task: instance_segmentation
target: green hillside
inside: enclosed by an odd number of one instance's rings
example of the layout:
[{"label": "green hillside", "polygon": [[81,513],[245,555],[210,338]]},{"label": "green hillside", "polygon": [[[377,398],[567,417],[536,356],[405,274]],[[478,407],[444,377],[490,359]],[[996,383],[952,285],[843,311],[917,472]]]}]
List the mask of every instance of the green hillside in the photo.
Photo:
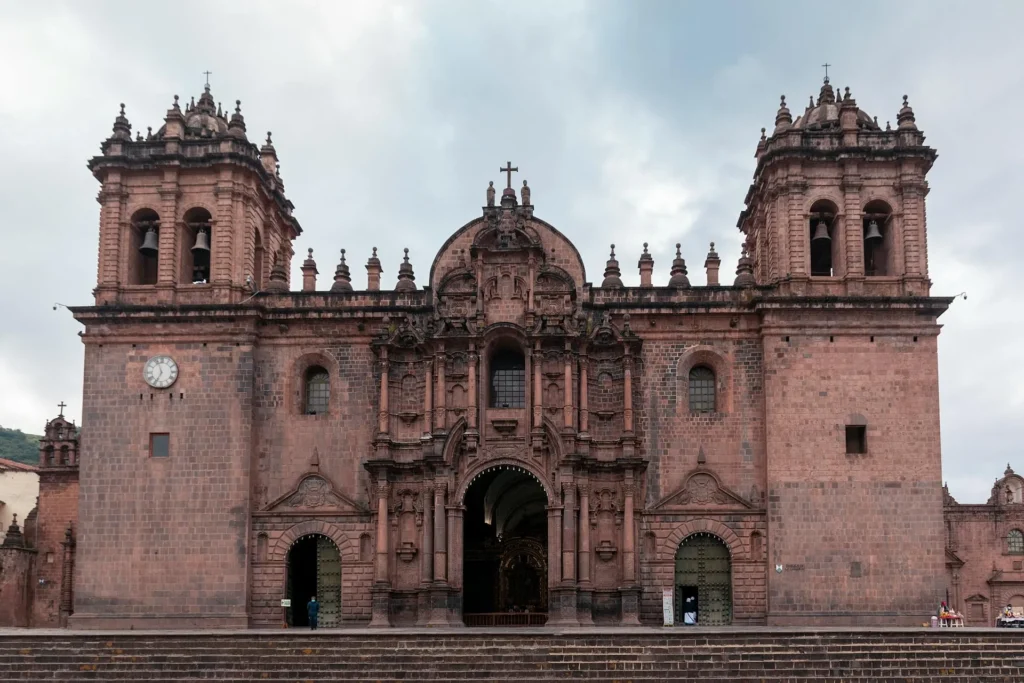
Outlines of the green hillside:
[{"label": "green hillside", "polygon": [[37,465],[39,461],[38,442],[41,437],[36,435],[26,434],[19,430],[0,427],[0,457],[31,465]]}]

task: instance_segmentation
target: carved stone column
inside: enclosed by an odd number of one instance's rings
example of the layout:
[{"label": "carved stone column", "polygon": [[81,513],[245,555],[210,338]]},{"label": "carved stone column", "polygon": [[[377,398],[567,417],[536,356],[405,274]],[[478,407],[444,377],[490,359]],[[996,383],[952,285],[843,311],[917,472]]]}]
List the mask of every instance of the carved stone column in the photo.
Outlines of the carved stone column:
[{"label": "carved stone column", "polygon": [[573,405],[572,366],[572,353],[567,342],[564,357],[564,424],[563,426],[566,431],[571,431],[573,427],[573,413],[574,409]]},{"label": "carved stone column", "polygon": [[75,549],[75,542],[72,525],[70,523],[65,532],[65,539],[62,544],[62,566],[59,609],[59,624],[62,628],[67,626],[69,617],[73,610],[73,584]]},{"label": "carved stone column", "polygon": [[389,364],[386,347],[381,347],[380,365],[381,369],[379,409],[378,418],[378,437],[387,437],[389,430],[389,394],[388,390],[389,382]]},{"label": "carved stone column", "polygon": [[468,395],[467,418],[467,429],[474,432],[477,430],[477,421],[478,411],[477,407],[479,399],[477,389],[477,374],[478,356],[475,348],[475,344],[470,343],[468,357]]},{"label": "carved stone column", "polygon": [[443,431],[447,428],[446,403],[446,355],[442,344],[437,351],[435,366],[436,372],[436,389],[435,410],[434,429],[438,431]]},{"label": "carved stone column", "polygon": [[632,359],[631,350],[627,344],[625,356],[623,360],[624,368],[624,433],[630,436],[633,432],[633,413],[632,380]]},{"label": "carved stone column", "polygon": [[427,480],[422,487],[423,517],[421,531],[421,547],[420,560],[421,588],[418,600],[417,611],[417,623],[422,626],[427,623],[430,611],[430,590],[433,578],[433,566],[434,562],[433,541],[434,530],[433,525],[433,483]]},{"label": "carved stone column", "polygon": [[424,361],[425,369],[424,409],[424,436],[427,437],[432,434],[433,414],[433,380],[432,361],[428,359]]},{"label": "carved stone column", "polygon": [[377,501],[376,539],[376,552],[374,570],[374,584],[371,591],[371,627],[385,627],[390,626],[389,616],[390,602],[390,586],[388,573],[389,559],[388,518],[388,502],[390,487],[386,479],[386,474],[382,471],[379,475],[376,487]]},{"label": "carved stone column", "polygon": [[543,406],[542,393],[542,382],[541,378],[543,359],[540,346],[540,342],[535,343],[533,358],[533,423],[534,429],[540,430],[542,427]]},{"label": "carved stone column", "polygon": [[591,581],[591,570],[589,494],[590,490],[589,481],[580,481],[578,485],[580,500],[579,527],[579,551],[578,555],[579,569],[579,585],[577,605],[578,618],[581,625],[593,625],[592,610],[593,595]]},{"label": "carved stone column", "polygon": [[575,486],[572,480],[562,481],[563,503],[562,528],[562,583],[575,583],[576,573],[575,550],[576,546],[575,519]]},{"label": "carved stone column", "polygon": [[636,487],[632,470],[627,470],[625,475],[624,490],[623,551],[623,586],[620,590],[621,600],[621,624],[626,625],[639,625],[639,603],[640,589],[636,584],[635,524],[634,519],[634,502]]},{"label": "carved stone column", "polygon": [[462,625],[462,618],[461,597],[464,593],[463,570],[463,555],[462,548],[464,507],[454,503],[447,508],[448,522],[448,541],[450,550],[448,554],[449,572],[449,591],[447,597],[445,616],[450,625]]},{"label": "carved stone column", "polygon": [[447,485],[446,481],[436,481],[434,487],[434,509],[436,513],[434,517],[434,578],[435,584],[447,584],[447,544],[446,533],[445,496]]},{"label": "carved stone column", "polygon": [[579,369],[580,404],[579,429],[581,435],[588,435],[589,431],[588,387],[588,377],[589,369],[588,358],[585,354],[581,354],[580,358]]}]

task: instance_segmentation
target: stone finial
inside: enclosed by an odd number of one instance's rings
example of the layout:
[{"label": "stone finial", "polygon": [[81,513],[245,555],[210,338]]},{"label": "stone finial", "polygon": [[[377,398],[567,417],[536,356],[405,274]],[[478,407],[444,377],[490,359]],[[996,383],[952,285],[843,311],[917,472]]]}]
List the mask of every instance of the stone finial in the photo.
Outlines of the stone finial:
[{"label": "stone finial", "polygon": [[705,267],[707,275],[707,286],[719,286],[719,270],[721,262],[719,256],[715,250],[715,244],[711,241],[710,249],[705,262]]},{"label": "stone finial", "polygon": [[899,110],[897,118],[897,125],[899,130],[917,130],[916,119],[912,108],[909,104],[907,95],[903,95],[903,107]]},{"label": "stone finial", "polygon": [[287,293],[289,290],[287,269],[283,250],[278,250],[275,256],[273,266],[272,266],[266,291],[270,293]]},{"label": "stone finial", "polygon": [[755,284],[752,261],[748,255],[747,245],[745,243],[742,248],[741,256],[738,262],[736,273],[736,278],[734,282],[734,286],[739,287],[749,287]]},{"label": "stone finial", "polygon": [[836,101],[834,90],[830,84],[829,79],[826,77],[820,90],[817,104],[820,105],[824,103],[829,104],[834,104]]},{"label": "stone finial", "polygon": [[687,268],[684,260],[681,255],[681,246],[678,242],[676,245],[676,254],[672,264],[668,286],[675,288],[683,289],[691,287],[687,275]]},{"label": "stone finial", "polygon": [[405,248],[403,261],[399,268],[398,281],[394,290],[399,292],[408,291],[416,291],[415,278],[412,265],[409,260],[408,252],[408,248]]},{"label": "stone finial", "polygon": [[697,465],[701,466],[706,464],[706,456],[705,451],[702,444],[698,449]]},{"label": "stone finial", "polygon": [[278,159],[275,148],[272,142],[272,133],[268,131],[265,143],[260,149],[260,157],[264,170],[269,174],[276,175],[277,169]]},{"label": "stone finial", "polygon": [[380,282],[382,271],[382,266],[377,254],[377,247],[373,247],[372,252],[372,256],[367,260],[366,268],[368,275],[368,284],[367,289],[370,291],[380,291]]},{"label": "stone finial", "polygon": [[766,132],[766,128],[762,127],[761,130],[761,135],[758,142],[756,154],[759,157],[766,149],[767,143]]},{"label": "stone finial", "polygon": [[523,179],[523,186],[521,190],[521,200],[523,206],[532,206],[531,201],[531,189],[528,185],[527,180]]},{"label": "stone finial", "polygon": [[792,125],[793,121],[791,113],[786,104],[785,95],[781,95],[780,100],[780,106],[776,116],[774,134],[780,133],[788,129]]},{"label": "stone finial", "polygon": [[1009,462],[1004,472],[1004,476],[1008,477],[1009,476],[1013,475],[1015,473],[1010,464]]},{"label": "stone finial", "polygon": [[131,125],[128,120],[125,113],[125,106],[123,102],[120,105],[120,111],[114,121],[112,139],[125,140],[131,141]]},{"label": "stone finial", "polygon": [[331,292],[348,291],[352,291],[350,271],[345,258],[346,250],[341,248],[341,254],[340,261],[336,269],[334,279],[334,283],[331,288]]},{"label": "stone finial", "polygon": [[891,122],[887,120],[885,129],[887,132],[891,132],[892,128],[891,127]]},{"label": "stone finial", "polygon": [[17,515],[14,514],[3,543],[0,547],[7,548],[25,548],[26,546],[24,537],[20,528],[17,522]]},{"label": "stone finial", "polygon": [[843,107],[856,107],[856,101],[852,95],[849,86],[845,86],[844,89],[844,94],[841,101]]},{"label": "stone finial", "polygon": [[311,471],[315,472],[319,472],[320,466],[320,462],[319,455],[317,447],[313,447],[313,453],[311,458],[310,465]]},{"label": "stone finial", "polygon": [[643,245],[643,252],[640,257],[638,262],[638,266],[640,274],[640,287],[652,287],[652,275],[654,264],[653,256],[648,252],[648,244],[646,241]]},{"label": "stone finial", "polygon": [[236,100],[236,107],[234,112],[231,117],[228,128],[229,135],[245,139],[246,127],[243,115],[241,113],[240,100]]},{"label": "stone finial", "polygon": [[606,264],[606,268],[604,274],[604,279],[601,286],[604,288],[622,288],[623,284],[621,280],[621,274],[618,262],[615,258],[615,253],[614,251],[615,245],[611,244],[610,256]]},{"label": "stone finial", "polygon": [[318,273],[315,261],[313,258],[313,249],[309,247],[307,257],[302,264],[301,269],[303,280],[302,292],[311,292],[316,291],[316,277]]},{"label": "stone finial", "polygon": [[173,102],[172,109],[176,111],[180,112],[179,97],[176,93],[173,97]]},{"label": "stone finial", "polygon": [[486,191],[486,206],[491,207],[495,206],[496,191],[494,187],[493,181],[489,181],[488,187]]}]

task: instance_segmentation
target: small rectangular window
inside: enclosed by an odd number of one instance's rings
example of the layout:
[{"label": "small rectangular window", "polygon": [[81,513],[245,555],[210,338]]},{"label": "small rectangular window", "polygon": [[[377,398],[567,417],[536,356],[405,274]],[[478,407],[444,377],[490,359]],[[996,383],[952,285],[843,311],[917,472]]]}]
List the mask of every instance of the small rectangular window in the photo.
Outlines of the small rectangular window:
[{"label": "small rectangular window", "polygon": [[867,450],[866,443],[866,426],[860,425],[846,425],[846,450],[847,454],[866,454]]},{"label": "small rectangular window", "polygon": [[150,433],[150,451],[151,457],[159,457],[164,458],[169,457],[169,434],[165,433]]}]

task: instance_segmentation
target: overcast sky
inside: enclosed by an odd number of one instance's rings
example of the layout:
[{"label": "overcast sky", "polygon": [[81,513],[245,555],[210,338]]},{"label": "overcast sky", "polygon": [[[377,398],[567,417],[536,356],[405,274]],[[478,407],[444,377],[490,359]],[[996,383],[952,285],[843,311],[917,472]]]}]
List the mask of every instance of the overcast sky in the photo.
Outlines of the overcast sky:
[{"label": "overcast sky", "polygon": [[408,248],[420,285],[442,241],[479,212],[488,180],[502,183],[497,168],[510,159],[530,185],[538,214],[576,242],[592,280],[599,283],[609,243],[616,242],[626,284],[637,284],[636,261],[644,241],[651,243],[657,284],[666,282],[675,242],[681,241],[694,283],[704,283],[703,260],[712,239],[722,256],[724,279],[731,282],[740,242],[735,222],[751,178],[760,127],[772,128],[780,94],[785,93],[796,115],[819,88],[826,60],[835,86],[849,86],[860,107],[893,125],[904,92],[939,159],[929,177],[928,221],[933,294],[969,293],[941,318],[940,357],[944,476],[960,502],[983,502],[1008,461],[1024,471],[1020,433],[1024,422],[1024,306],[1020,304],[1021,194],[1024,183],[1023,3],[1008,2],[675,2],[468,1],[370,2],[61,2],[0,2],[0,231],[0,425],[39,433],[62,399],[71,418],[80,419],[83,352],[75,320],[52,304],[89,305],[96,277],[98,185],[86,168],[124,101],[134,131],[159,127],[175,93],[185,101],[202,93],[203,71],[210,69],[213,96],[227,107],[240,98],[251,140],[258,142],[272,129],[287,191],[303,227],[295,266],[312,246],[325,289],[344,246],[357,288],[365,286],[365,259],[376,244],[385,268],[384,285],[393,286],[403,246]]}]

